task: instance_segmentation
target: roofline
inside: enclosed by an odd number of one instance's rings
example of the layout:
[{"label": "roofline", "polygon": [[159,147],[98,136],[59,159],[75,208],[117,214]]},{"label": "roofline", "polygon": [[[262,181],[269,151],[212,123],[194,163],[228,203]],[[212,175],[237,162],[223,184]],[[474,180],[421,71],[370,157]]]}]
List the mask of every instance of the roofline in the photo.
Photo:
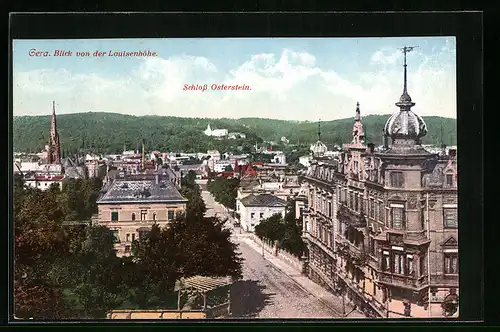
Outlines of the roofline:
[{"label": "roofline", "polygon": [[179,199],[175,200],[143,200],[123,201],[119,200],[107,201],[99,200],[98,199],[97,204],[117,204],[136,203],[186,203],[189,201],[186,199]]}]

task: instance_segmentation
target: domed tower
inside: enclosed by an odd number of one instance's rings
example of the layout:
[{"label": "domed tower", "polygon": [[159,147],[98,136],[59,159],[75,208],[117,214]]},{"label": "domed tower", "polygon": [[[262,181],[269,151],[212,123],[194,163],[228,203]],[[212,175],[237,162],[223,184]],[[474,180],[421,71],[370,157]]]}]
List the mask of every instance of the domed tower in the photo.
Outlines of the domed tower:
[{"label": "domed tower", "polygon": [[407,73],[406,54],[414,49],[414,47],[404,47],[402,50],[404,54],[404,89],[399,101],[395,105],[401,109],[392,115],[387,121],[384,128],[384,135],[392,139],[390,150],[409,149],[415,149],[419,150],[421,143],[421,138],[427,134],[427,127],[423,119],[419,115],[410,110],[415,104],[412,100],[407,89]]},{"label": "domed tower", "polygon": [[326,146],[322,141],[321,143],[321,135],[320,122],[318,122],[318,133],[317,131],[318,136],[318,140],[315,144],[311,145],[310,149],[313,155],[313,157],[318,158],[323,157],[324,155],[327,151],[328,150]]}]

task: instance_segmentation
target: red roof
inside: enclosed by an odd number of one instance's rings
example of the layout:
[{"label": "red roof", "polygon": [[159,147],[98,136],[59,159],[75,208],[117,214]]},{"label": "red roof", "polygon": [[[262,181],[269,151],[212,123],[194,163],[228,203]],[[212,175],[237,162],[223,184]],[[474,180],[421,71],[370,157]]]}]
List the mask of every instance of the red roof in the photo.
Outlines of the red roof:
[{"label": "red roof", "polygon": [[252,166],[261,166],[265,163],[262,162],[252,162]]},{"label": "red roof", "polygon": [[38,181],[59,181],[64,179],[64,175],[59,175],[61,176],[35,176],[35,180]]},{"label": "red roof", "polygon": [[216,174],[219,176],[223,176],[227,177],[232,176],[230,177],[234,176],[234,172],[220,172]]}]

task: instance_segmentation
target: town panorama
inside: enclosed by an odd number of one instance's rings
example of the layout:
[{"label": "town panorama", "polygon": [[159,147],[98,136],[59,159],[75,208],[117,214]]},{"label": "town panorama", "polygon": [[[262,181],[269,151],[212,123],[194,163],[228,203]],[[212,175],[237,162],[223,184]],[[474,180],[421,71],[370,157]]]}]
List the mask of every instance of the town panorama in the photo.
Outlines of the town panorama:
[{"label": "town panorama", "polygon": [[[38,107],[47,111],[42,123],[43,151],[14,151],[14,313],[16,319],[50,320],[115,319],[274,319],[455,318],[459,316],[457,148],[443,133],[442,121],[428,120],[413,108],[420,101],[411,97],[413,71],[408,62],[416,47],[399,45],[397,60],[389,63],[400,75],[389,84],[401,93],[392,96],[391,114],[381,116],[381,131],[374,122],[365,121],[363,110],[370,107],[370,100],[359,99],[352,103],[347,130],[337,133],[344,141],[333,141],[325,121],[310,119],[313,140],[299,141],[288,135],[272,141],[263,138],[247,124],[238,127],[222,125],[218,117],[196,119],[201,129],[182,128],[203,139],[189,151],[161,146],[143,136],[131,137],[126,128],[109,128],[110,136],[128,137],[120,150],[108,148],[105,141],[90,143],[79,133],[67,129],[78,124],[63,118],[102,116],[97,113],[59,114],[66,106],[57,100]],[[161,118],[153,118],[153,122],[143,122],[139,130],[144,132]],[[22,123],[35,126],[31,116],[23,116]],[[239,93],[251,93],[256,85],[242,81],[249,88]],[[179,88],[204,85],[185,81]],[[215,93],[210,91],[185,91],[184,93]],[[197,146],[211,147],[197,152]],[[430,132],[437,134],[429,141]]]}]

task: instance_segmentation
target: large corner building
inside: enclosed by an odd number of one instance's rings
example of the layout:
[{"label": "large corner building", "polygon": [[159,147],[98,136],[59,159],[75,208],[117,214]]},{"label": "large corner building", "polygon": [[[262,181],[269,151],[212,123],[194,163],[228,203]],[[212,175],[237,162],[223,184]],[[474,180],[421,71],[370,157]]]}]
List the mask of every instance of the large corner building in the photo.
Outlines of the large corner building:
[{"label": "large corner building", "polygon": [[306,271],[310,278],[353,302],[370,314],[379,317],[429,317],[458,316],[458,248],[457,175],[456,150],[452,149],[446,154],[432,154],[422,147],[421,140],[427,133],[427,127],[423,119],[410,109],[415,105],[407,91],[406,66],[406,51],[405,47],[404,84],[403,94],[395,105],[400,109],[387,119],[384,129],[384,147],[376,150],[373,144],[366,144],[359,105],[356,110],[351,142],[345,145],[337,161],[315,158],[303,180],[308,186],[308,210],[304,217],[303,232],[308,251]]}]

